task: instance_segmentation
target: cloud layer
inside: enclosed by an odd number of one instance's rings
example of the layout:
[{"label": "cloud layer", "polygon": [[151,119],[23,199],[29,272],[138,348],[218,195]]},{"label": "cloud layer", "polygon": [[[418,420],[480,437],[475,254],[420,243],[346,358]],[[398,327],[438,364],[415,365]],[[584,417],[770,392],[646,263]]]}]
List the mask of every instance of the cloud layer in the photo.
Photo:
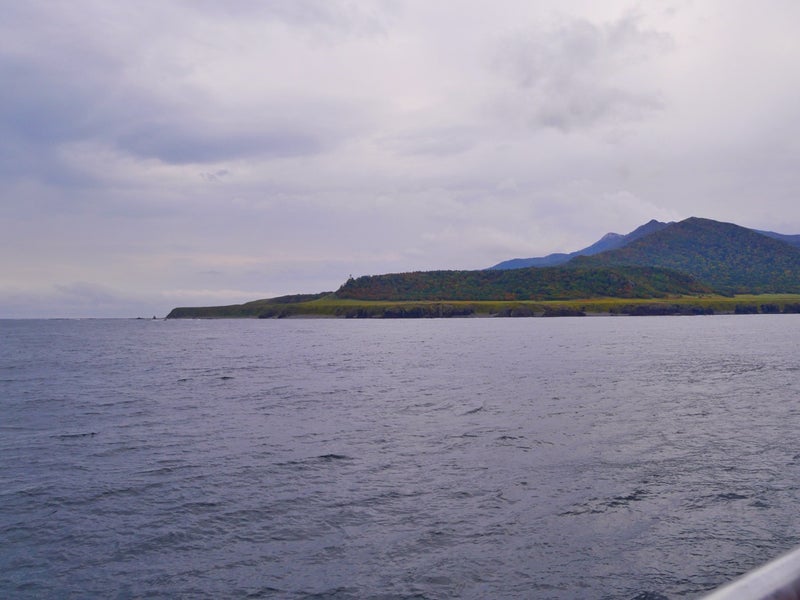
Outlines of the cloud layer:
[{"label": "cloud layer", "polygon": [[129,5],[83,0],[69,3],[34,1],[7,6],[0,27],[0,193],[0,250],[6,259],[0,282],[0,317],[164,315],[172,306],[240,302],[270,295],[335,289],[350,275],[438,268],[481,268],[509,258],[575,250],[611,231],[625,233],[648,220],[703,216],[786,233],[800,233],[796,196],[800,177],[800,76],[796,68],[800,47],[793,27],[800,15],[797,3],[775,0],[764,7],[742,2],[672,2],[653,4],[579,2],[467,1],[454,5],[417,1],[296,0],[292,2],[140,2]]}]

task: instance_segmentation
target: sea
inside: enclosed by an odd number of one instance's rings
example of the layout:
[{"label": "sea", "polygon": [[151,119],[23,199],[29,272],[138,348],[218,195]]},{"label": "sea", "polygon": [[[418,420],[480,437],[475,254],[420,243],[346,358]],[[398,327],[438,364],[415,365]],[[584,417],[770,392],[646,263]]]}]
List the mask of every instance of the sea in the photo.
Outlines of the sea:
[{"label": "sea", "polygon": [[0,598],[37,598],[535,599],[659,600],[697,597],[800,544],[800,315],[377,320],[0,320]]}]

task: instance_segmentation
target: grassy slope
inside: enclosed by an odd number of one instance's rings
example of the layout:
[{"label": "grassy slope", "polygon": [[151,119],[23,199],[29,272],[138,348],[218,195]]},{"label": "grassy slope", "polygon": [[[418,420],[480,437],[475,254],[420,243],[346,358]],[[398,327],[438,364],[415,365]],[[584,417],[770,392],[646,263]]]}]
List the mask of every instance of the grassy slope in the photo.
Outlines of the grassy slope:
[{"label": "grassy slope", "polygon": [[370,317],[423,317],[484,315],[517,316],[567,315],[579,312],[587,314],[636,314],[636,307],[645,307],[644,313],[658,314],[661,307],[668,312],[688,314],[707,312],[722,314],[738,312],[800,312],[800,294],[720,296],[716,295],[675,297],[658,299],[603,298],[548,301],[451,301],[447,302],[421,301],[367,301],[340,299],[332,295],[305,302],[282,303],[266,300],[222,307],[179,308],[172,311],[168,318],[242,318],[329,317],[365,318]]}]

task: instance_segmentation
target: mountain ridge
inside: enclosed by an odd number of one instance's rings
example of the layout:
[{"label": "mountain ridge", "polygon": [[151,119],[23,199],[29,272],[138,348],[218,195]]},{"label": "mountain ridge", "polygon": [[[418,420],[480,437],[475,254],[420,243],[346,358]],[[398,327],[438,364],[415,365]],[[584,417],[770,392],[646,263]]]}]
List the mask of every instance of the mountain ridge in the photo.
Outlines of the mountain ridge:
[{"label": "mountain ridge", "polygon": [[[534,300],[605,296],[640,297],[644,295],[708,293],[713,292],[728,295],[750,293],[800,293],[800,248],[789,243],[793,236],[772,237],[735,224],[695,217],[664,224],[653,219],[625,236],[606,235],[597,244],[607,249],[588,255],[574,255],[564,263],[554,267],[532,267],[475,271],[435,271],[367,276],[349,280],[335,292],[336,297],[366,301],[381,300]],[[629,269],[630,290],[613,282],[619,274],[609,275],[608,268]],[[688,275],[693,281],[678,281],[676,274]],[[653,269],[645,274],[634,272],[637,267]],[[594,268],[597,272],[587,275]]]},{"label": "mountain ridge", "polygon": [[[709,219],[691,217],[680,222],[664,223],[652,220],[626,235],[607,234],[592,247],[607,248],[587,256],[573,253],[571,258],[559,266],[453,271],[444,270],[351,277],[336,292],[279,297],[224,307],[174,308],[169,317],[260,316],[306,314],[318,314],[323,310],[348,311],[373,317],[376,302],[404,303],[481,302],[520,303],[604,299],[614,301],[652,299],[660,303],[692,298],[704,303],[709,296],[733,298],[738,295],[800,295],[800,236],[764,232]],[[413,315],[438,316],[459,316],[464,308],[438,306],[435,310],[429,307],[414,307]],[[800,312],[800,304],[793,298],[783,298],[781,308],[785,312]],[[775,312],[777,307],[767,303],[755,308],[762,312]],[[387,309],[392,314],[406,314],[404,308]],[[752,307],[737,307],[734,311],[753,312]],[[647,309],[646,314],[661,314],[659,309]],[[336,309],[331,303],[345,303]]]},{"label": "mountain ridge", "polygon": [[569,253],[553,253],[543,257],[527,258],[516,258],[501,262],[489,268],[491,270],[497,270],[534,267],[557,266],[564,264],[573,258],[583,255],[592,255],[621,247],[641,237],[665,227],[669,224],[653,219],[627,234],[620,234],[612,232],[607,233],[596,242],[580,250]]},{"label": "mountain ridge", "polygon": [[[515,258],[500,262],[488,269],[494,270],[499,269],[510,269],[532,267],[556,266],[564,264],[579,256],[591,256],[623,247],[647,235],[661,230],[676,222],[661,222],[653,219],[627,234],[620,234],[611,232],[606,234],[596,242],[582,249],[567,253],[552,253],[542,257],[524,258]],[[770,231],[751,229],[756,233],[782,241],[800,249],[800,235],[782,234]]]},{"label": "mountain ridge", "polygon": [[729,294],[746,293],[800,293],[800,248],[789,242],[731,223],[726,223],[698,217],[690,217],[633,241],[622,247],[590,256],[578,256],[566,265],[585,267],[646,265],[672,269],[692,275],[720,292]]}]

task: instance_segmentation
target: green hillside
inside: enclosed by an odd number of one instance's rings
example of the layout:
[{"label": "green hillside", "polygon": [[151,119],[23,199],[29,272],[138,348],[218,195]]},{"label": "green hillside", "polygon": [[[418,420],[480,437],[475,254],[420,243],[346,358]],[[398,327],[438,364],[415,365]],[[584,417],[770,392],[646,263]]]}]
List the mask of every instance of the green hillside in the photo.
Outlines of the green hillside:
[{"label": "green hillside", "polygon": [[[732,224],[694,217],[677,223],[664,224],[653,221],[628,235],[624,246],[590,256],[580,256],[561,266],[456,271],[446,270],[365,276],[348,280],[334,293],[307,294],[274,298],[227,306],[174,308],[169,318],[284,317],[303,315],[373,317],[463,316],[470,314],[525,315],[534,314],[557,315],[607,311],[613,314],[705,314],[711,312],[757,313],[800,312],[798,297],[786,294],[800,294],[800,249],[793,244],[798,236],[759,232]],[[741,294],[761,295],[761,299],[743,298]],[[729,301],[708,294],[728,295]]]},{"label": "green hillside", "polygon": [[204,307],[178,307],[171,310],[166,318],[245,318],[254,317],[264,314],[269,314],[283,310],[288,306],[297,306],[318,300],[331,294],[331,291],[315,294],[303,294],[291,295],[253,301],[242,304]]},{"label": "green hillside", "polygon": [[635,298],[653,298],[675,295],[710,293],[712,289],[690,276],[672,270],[652,267],[579,267],[561,267],[533,268],[506,270],[454,271],[434,271],[365,276],[347,281],[335,294],[336,298],[373,301],[504,300],[555,300],[604,297]]},{"label": "green hillside", "polygon": [[587,257],[577,257],[566,265],[581,269],[605,266],[644,265],[674,269],[691,275],[717,290],[728,294],[789,293],[800,293],[800,249],[785,242],[737,225],[693,217],[669,226],[618,249]]}]

